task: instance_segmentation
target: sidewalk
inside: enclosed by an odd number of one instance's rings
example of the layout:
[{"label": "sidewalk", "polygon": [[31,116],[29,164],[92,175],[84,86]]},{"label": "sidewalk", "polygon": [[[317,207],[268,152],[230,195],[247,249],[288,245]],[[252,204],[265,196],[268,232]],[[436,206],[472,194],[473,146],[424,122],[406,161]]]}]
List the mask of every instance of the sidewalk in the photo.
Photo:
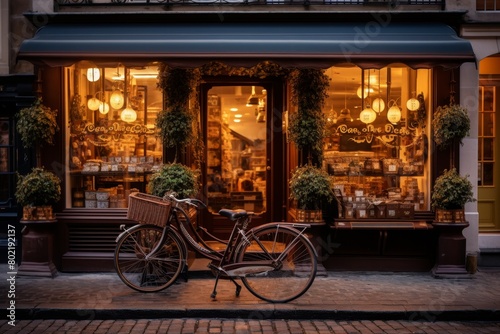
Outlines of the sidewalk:
[{"label": "sidewalk", "polygon": [[[10,301],[15,301],[15,319],[65,319],[86,320],[103,319],[178,318],[208,317],[213,318],[275,319],[381,320],[463,321],[500,319],[500,268],[485,270],[480,269],[469,279],[435,279],[428,273],[333,272],[328,272],[326,276],[317,277],[309,291],[297,300],[284,304],[271,304],[256,298],[243,287],[239,297],[235,297],[234,286],[228,279],[219,281],[217,300],[211,300],[210,295],[215,280],[204,271],[192,271],[187,282],[182,279],[167,289],[160,292],[147,294],[134,291],[123,284],[115,273],[59,273],[54,279],[23,276],[15,277],[15,298],[7,298],[9,286],[2,282],[0,292],[2,296],[0,308],[5,312]],[[0,278],[4,283],[7,278],[7,265],[0,265]]]}]

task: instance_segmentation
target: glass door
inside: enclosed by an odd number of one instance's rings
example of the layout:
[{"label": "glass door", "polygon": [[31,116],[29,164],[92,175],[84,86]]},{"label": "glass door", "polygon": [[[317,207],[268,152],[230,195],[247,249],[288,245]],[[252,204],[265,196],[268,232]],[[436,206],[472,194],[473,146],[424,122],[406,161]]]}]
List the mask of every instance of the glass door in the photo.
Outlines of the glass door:
[{"label": "glass door", "polygon": [[204,193],[208,207],[208,213],[202,224],[217,235],[223,236],[230,232],[232,225],[217,214],[221,208],[236,209],[242,209],[256,213],[254,220],[255,224],[271,221],[270,198],[271,183],[273,179],[273,163],[278,161],[281,166],[282,159],[272,159],[270,155],[273,145],[272,136],[282,131],[270,131],[270,119],[274,116],[269,111],[271,99],[265,86],[237,85],[214,85],[205,89],[204,94],[206,109],[204,113],[205,142],[206,158],[203,172],[204,184]]}]

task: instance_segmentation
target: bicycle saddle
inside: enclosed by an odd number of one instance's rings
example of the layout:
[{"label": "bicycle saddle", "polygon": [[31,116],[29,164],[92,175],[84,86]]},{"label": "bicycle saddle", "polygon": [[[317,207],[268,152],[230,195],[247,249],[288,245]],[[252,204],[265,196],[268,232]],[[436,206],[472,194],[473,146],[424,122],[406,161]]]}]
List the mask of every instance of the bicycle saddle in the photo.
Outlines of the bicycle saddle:
[{"label": "bicycle saddle", "polygon": [[225,209],[221,209],[219,212],[220,215],[228,218],[233,221],[233,220],[237,220],[239,218],[243,217],[247,215],[247,211],[245,210],[239,209],[235,210]]}]

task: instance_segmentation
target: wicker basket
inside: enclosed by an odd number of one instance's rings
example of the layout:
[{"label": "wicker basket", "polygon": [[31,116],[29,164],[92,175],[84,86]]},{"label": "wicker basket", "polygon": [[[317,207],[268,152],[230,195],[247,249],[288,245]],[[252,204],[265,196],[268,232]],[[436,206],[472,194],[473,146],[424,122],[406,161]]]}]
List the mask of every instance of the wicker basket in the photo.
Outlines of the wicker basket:
[{"label": "wicker basket", "polygon": [[129,195],[129,204],[127,216],[128,219],[137,221],[142,224],[153,224],[160,227],[164,227],[168,220],[171,207],[171,203],[168,201],[162,199],[164,198],[142,193],[136,192]]}]

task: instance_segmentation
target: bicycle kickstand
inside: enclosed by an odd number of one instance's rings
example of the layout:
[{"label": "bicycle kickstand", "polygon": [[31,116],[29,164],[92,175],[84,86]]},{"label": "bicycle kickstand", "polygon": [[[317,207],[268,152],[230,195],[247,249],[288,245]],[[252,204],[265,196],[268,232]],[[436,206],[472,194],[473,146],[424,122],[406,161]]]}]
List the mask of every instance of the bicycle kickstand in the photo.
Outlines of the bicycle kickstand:
[{"label": "bicycle kickstand", "polygon": [[[214,299],[216,298],[217,292],[216,290],[220,276],[220,270],[218,270],[216,276],[216,280],[215,282],[213,291],[211,295],[211,298]],[[235,293],[237,297],[239,297],[242,287],[231,277],[227,277],[235,284],[236,288],[236,289]]]}]

